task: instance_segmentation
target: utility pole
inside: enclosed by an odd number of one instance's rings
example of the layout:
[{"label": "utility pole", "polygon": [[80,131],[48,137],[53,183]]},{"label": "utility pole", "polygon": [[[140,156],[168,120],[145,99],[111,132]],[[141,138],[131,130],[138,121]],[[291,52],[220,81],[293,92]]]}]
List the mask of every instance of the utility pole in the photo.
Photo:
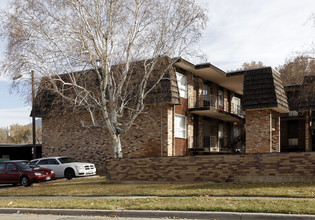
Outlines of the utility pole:
[{"label": "utility pole", "polygon": [[33,151],[32,149],[33,156],[32,154],[33,159],[36,159],[36,129],[35,112],[35,89],[34,70],[31,70],[31,75],[32,91],[32,126],[33,142],[33,147],[32,145]]},{"label": "utility pole", "polygon": [[[36,129],[35,112],[35,81],[34,70],[31,70],[31,75],[32,93],[32,101],[31,99],[32,105],[32,112],[31,110],[32,116],[32,134],[33,138],[32,151],[32,158],[35,159],[36,159]],[[16,76],[15,76],[11,79],[16,80],[24,76],[20,74]]]}]

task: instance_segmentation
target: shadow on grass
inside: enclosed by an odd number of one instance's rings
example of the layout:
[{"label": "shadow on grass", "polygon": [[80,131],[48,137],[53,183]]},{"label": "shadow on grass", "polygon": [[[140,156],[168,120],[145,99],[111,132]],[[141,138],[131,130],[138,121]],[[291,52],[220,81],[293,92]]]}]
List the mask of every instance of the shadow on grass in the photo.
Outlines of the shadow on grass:
[{"label": "shadow on grass", "polygon": [[205,184],[193,184],[175,187],[178,189],[185,190],[201,189],[199,190],[206,189],[218,189],[222,190],[225,189],[247,189],[268,188],[298,188],[311,187],[315,187],[315,183],[209,183]]}]

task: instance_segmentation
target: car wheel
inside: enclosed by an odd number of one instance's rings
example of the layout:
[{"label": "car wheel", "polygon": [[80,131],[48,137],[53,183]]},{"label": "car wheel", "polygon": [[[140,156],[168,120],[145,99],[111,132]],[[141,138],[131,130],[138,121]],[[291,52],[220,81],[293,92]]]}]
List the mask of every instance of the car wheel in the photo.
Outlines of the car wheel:
[{"label": "car wheel", "polygon": [[69,168],[65,170],[65,178],[69,180],[70,180],[75,177],[75,174],[73,169]]},{"label": "car wheel", "polygon": [[20,181],[23,186],[26,187],[30,186],[31,184],[31,182],[27,176],[22,176],[21,179],[21,181]]}]

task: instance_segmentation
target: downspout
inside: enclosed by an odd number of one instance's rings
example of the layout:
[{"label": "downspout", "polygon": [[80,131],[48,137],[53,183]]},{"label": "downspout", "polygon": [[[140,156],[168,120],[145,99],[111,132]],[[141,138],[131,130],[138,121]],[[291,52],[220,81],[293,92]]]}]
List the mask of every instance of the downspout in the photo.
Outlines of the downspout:
[{"label": "downspout", "polygon": [[163,154],[163,150],[162,135],[163,130],[162,127],[163,123],[162,122],[162,106],[161,104],[160,111],[160,143],[161,147],[160,145],[161,151],[161,155],[160,155],[162,158]]},{"label": "downspout", "polygon": [[176,155],[175,154],[175,135],[174,131],[175,127],[174,123],[175,121],[175,105],[173,105],[172,114],[172,156]]}]

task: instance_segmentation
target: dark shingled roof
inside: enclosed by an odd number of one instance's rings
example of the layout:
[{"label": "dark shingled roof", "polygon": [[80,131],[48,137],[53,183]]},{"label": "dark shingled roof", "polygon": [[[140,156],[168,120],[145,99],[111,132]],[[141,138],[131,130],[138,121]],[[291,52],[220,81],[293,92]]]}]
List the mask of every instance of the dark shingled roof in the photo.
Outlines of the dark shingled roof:
[{"label": "dark shingled roof", "polygon": [[[144,101],[145,104],[156,104],[161,103],[180,104],[180,101],[178,88],[175,71],[174,67],[170,67],[166,72],[163,78],[160,82],[148,95]],[[35,102],[35,113],[37,117],[41,117],[48,114],[63,114],[63,111],[69,110],[69,106],[67,106],[66,102],[62,100],[61,96],[57,94],[53,91],[48,89],[45,85],[45,78],[43,78],[39,87]],[[77,72],[73,74],[78,77],[77,81],[82,81],[85,85],[85,87],[92,88],[91,92],[98,94],[98,81],[95,74],[94,70],[90,70],[86,72]],[[153,82],[160,77],[161,73],[159,70],[159,68],[164,69],[172,62],[172,59],[168,57],[160,57],[158,64],[158,68],[154,69],[151,76]],[[137,67],[136,69],[137,71],[133,73],[134,77],[131,83],[136,86],[138,83],[138,79],[139,77],[136,72],[141,70],[142,60],[134,63]],[[60,76],[66,81],[70,74],[61,74]]]},{"label": "dark shingled roof", "polygon": [[239,72],[244,74],[244,86],[243,107],[245,110],[258,109],[272,109],[281,113],[288,112],[288,106],[286,94],[280,78],[280,74],[274,70],[270,67],[265,67],[261,68],[239,71]]}]

